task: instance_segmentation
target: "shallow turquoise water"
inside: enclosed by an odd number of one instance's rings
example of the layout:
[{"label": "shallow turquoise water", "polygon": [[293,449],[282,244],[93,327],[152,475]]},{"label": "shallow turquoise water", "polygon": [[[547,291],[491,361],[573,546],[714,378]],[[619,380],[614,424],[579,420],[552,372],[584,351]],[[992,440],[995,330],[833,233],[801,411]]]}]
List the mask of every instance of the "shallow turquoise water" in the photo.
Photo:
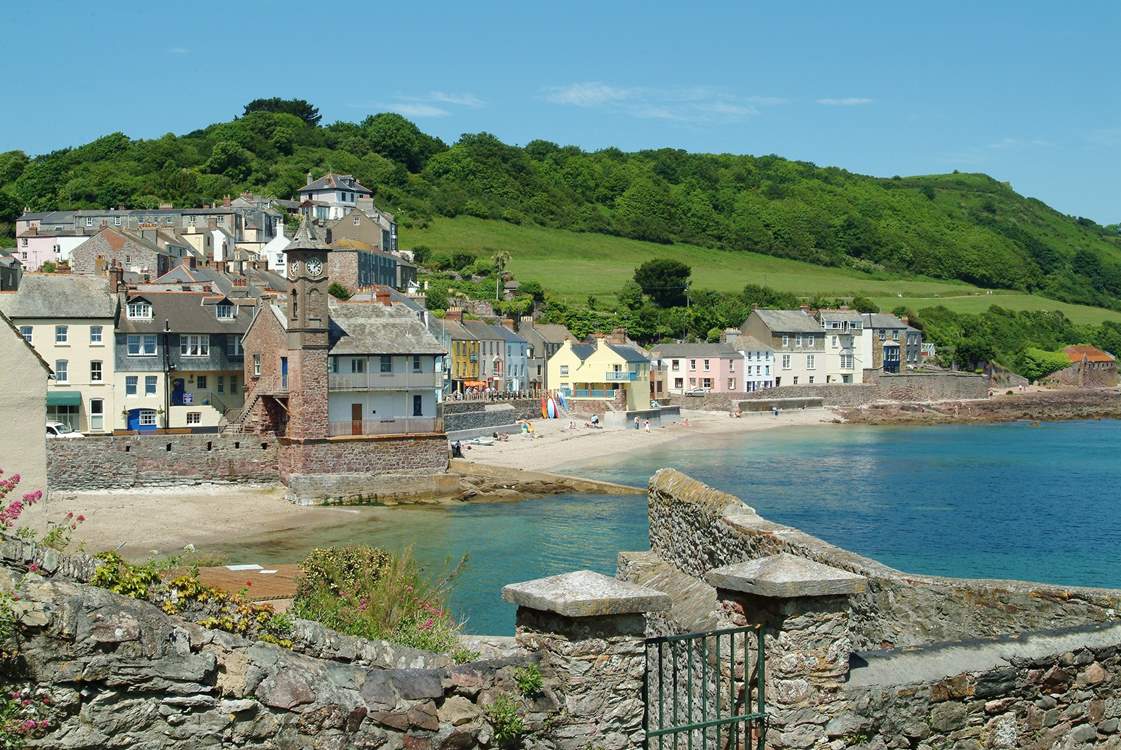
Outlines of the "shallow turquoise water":
[{"label": "shallow turquoise water", "polygon": [[[671,466],[738,496],[769,519],[797,527],[834,543],[907,571],[958,576],[1029,579],[1063,584],[1121,587],[1121,421],[1083,422],[890,428],[875,427],[795,428],[692,441],[686,447],[666,446],[639,454],[605,458],[565,470],[592,477],[642,485],[660,467]],[[434,570],[467,552],[471,558],[457,585],[451,606],[467,619],[469,632],[507,634],[513,630],[513,610],[498,598],[502,584],[584,568],[614,573],[617,551],[647,548],[645,497],[559,496],[517,503],[473,504],[431,509],[395,509],[347,527],[262,544],[251,552],[263,561],[291,561],[314,545],[357,541],[396,549],[412,544],[416,555]]]}]

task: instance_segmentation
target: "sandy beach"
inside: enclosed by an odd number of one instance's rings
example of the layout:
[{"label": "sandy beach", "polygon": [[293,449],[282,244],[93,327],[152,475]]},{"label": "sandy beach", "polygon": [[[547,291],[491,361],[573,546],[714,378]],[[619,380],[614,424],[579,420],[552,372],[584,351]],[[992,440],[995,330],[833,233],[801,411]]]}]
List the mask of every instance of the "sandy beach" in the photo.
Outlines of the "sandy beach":
[{"label": "sandy beach", "polygon": [[586,420],[575,421],[575,427],[567,420],[534,420],[534,434],[520,433],[489,446],[465,446],[464,458],[472,461],[499,466],[537,471],[553,471],[565,466],[595,458],[641,450],[678,440],[686,440],[693,436],[711,436],[725,434],[740,434],[792,426],[832,423],[836,418],[831,411],[823,409],[788,410],[775,417],[769,413],[746,415],[740,418],[731,418],[727,412],[711,412],[684,410],[682,422],[662,428],[653,428],[649,431],[619,428],[596,429],[585,426]]},{"label": "sandy beach", "polygon": [[[303,507],[288,503],[282,486],[203,485],[182,487],[60,493],[26,511],[22,522],[42,534],[50,522],[61,522],[68,511],[87,517],[74,536],[75,545],[82,543],[89,552],[114,549],[133,559],[178,554],[188,543],[201,548],[268,536],[273,533],[300,531],[345,525],[394,512],[392,508],[370,507]],[[767,414],[733,419],[725,413],[685,411],[688,422],[648,431],[616,428],[592,429],[579,422],[572,429],[567,420],[535,420],[533,437],[520,433],[492,446],[472,446],[464,452],[468,461],[544,472],[595,457],[623,454],[693,437],[744,433],[797,425],[818,424],[834,420],[832,412],[820,409],[786,412],[777,417]]]}]

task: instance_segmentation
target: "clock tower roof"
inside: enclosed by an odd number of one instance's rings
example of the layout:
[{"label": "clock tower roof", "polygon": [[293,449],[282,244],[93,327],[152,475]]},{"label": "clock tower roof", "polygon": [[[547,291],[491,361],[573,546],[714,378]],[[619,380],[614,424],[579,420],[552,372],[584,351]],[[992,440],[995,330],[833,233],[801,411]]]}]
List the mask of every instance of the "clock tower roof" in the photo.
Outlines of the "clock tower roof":
[{"label": "clock tower roof", "polygon": [[317,250],[330,253],[330,230],[321,230],[305,216],[301,221],[300,225],[294,237],[284,252],[289,252],[301,250]]}]

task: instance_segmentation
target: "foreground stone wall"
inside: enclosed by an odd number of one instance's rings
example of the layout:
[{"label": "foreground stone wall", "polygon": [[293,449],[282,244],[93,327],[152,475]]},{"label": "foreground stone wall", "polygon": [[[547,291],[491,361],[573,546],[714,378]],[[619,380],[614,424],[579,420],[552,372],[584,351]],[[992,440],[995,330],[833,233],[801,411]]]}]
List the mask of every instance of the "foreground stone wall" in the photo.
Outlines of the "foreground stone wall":
[{"label": "foreground stone wall", "polygon": [[444,421],[444,429],[448,433],[497,427],[513,424],[519,420],[536,419],[541,417],[540,399],[527,398],[489,402],[485,401],[445,401],[439,405],[439,413]]},{"label": "foreground stone wall", "polygon": [[94,437],[51,441],[48,457],[48,486],[51,491],[64,491],[163,486],[209,483],[264,483],[277,481],[278,450],[275,438],[249,435],[189,434]]},{"label": "foreground stone wall", "polygon": [[907,574],[829,544],[799,530],[767,521],[737,498],[711,488],[676,471],[663,469],[651,479],[649,490],[649,522],[651,550],[664,561],[696,579],[723,565],[786,552],[868,577],[868,592],[853,597],[852,637],[855,648],[898,647],[1018,633],[1034,629],[1084,625],[1109,621],[1121,611],[1121,591],[1005,581],[958,579]]}]

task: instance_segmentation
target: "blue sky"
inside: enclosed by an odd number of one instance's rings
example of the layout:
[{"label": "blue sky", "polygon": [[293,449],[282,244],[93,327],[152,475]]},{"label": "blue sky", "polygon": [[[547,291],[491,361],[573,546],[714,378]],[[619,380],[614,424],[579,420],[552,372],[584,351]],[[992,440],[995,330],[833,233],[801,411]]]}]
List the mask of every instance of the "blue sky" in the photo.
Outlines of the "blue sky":
[{"label": "blue sky", "polygon": [[702,151],[779,155],[881,176],[961,171],[984,171],[1068,213],[1114,224],[1121,216],[1121,2],[915,2],[685,3],[653,2],[482,3],[132,2],[84,3],[44,0],[4,8],[6,91],[0,148],[40,153],[119,130],[137,138],[182,133],[239,114],[244,103],[258,96],[303,97],[318,105],[326,120],[358,120],[375,111],[397,110],[450,143],[462,133],[486,130],[513,144],[539,138],[591,148],[615,145],[627,150],[666,146]]}]

